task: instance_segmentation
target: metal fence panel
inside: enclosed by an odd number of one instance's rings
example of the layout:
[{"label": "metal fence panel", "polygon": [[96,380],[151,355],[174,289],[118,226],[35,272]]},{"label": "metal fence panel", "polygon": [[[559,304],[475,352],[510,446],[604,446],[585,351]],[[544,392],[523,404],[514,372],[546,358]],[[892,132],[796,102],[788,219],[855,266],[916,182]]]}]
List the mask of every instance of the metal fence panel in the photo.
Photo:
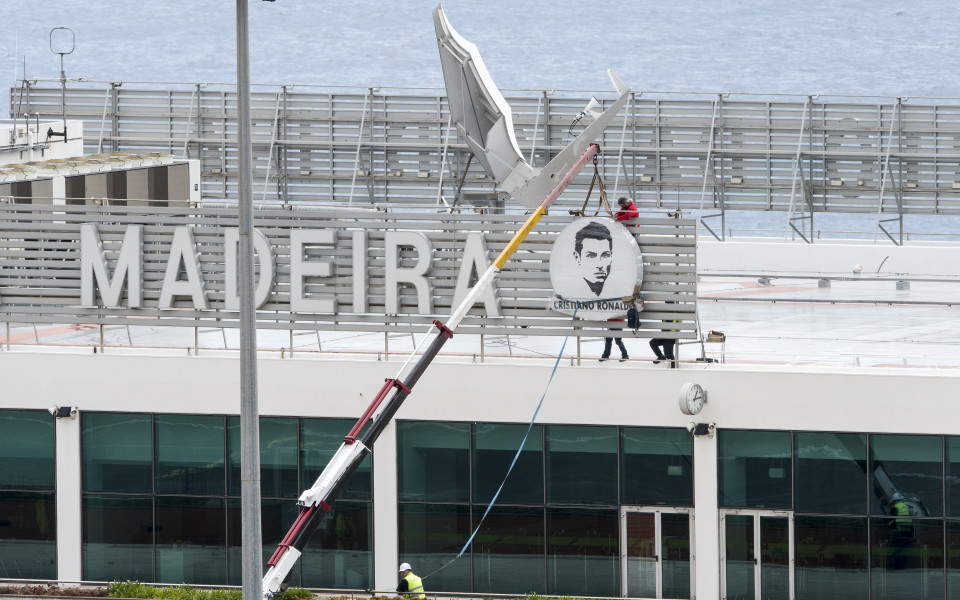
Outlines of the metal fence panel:
[{"label": "metal fence panel", "polygon": [[[227,276],[225,230],[237,227],[236,211],[224,208],[183,208],[0,204],[0,322],[206,326],[237,327],[238,314],[226,304]],[[275,273],[269,296],[257,312],[258,327],[297,330],[414,331],[451,312],[467,234],[482,234],[492,260],[506,245],[526,218],[522,215],[443,214],[345,209],[317,210],[258,209],[253,225],[269,239]],[[644,276],[641,291],[646,302],[638,337],[696,338],[696,241],[695,220],[666,218],[640,218],[630,229],[643,252]],[[514,330],[529,335],[564,335],[570,331],[571,317],[546,310],[553,293],[548,272],[553,240],[574,217],[557,213],[544,217],[502,272],[495,283],[502,316],[490,316],[479,303],[462,322],[463,332],[500,334]],[[127,280],[127,301],[116,308],[106,308],[102,287],[94,306],[81,305],[81,225],[96,224],[108,271],[114,272],[130,225],[142,226],[143,307],[129,308],[130,284]],[[433,248],[433,260],[427,276],[432,287],[433,314],[419,314],[414,288],[401,285],[398,313],[387,315],[386,234],[395,231],[424,232]],[[335,244],[308,249],[310,260],[327,260],[333,265],[330,276],[305,278],[305,299],[334,299],[336,310],[325,312],[294,311],[291,305],[291,231],[335,231]],[[188,271],[187,260],[178,260],[171,250],[177,229],[189,228],[209,309],[200,310],[190,295],[175,296],[171,309],[159,308],[168,269]],[[577,320],[575,336],[598,336],[609,330],[607,321]],[[363,281],[368,303],[366,310],[353,312],[354,281]],[[364,232],[367,252],[357,263],[354,232]],[[412,248],[400,252],[401,266],[417,258]],[[663,320],[675,320],[669,333],[661,332]]]}]

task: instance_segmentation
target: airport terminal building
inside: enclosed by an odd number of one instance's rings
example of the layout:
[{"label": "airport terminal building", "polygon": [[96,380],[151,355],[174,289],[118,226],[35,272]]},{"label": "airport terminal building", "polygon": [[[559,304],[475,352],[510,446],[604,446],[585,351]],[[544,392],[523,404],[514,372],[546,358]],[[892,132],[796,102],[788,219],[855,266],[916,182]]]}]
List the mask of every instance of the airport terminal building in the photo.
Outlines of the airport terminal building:
[{"label": "airport terminal building", "polygon": [[[340,494],[292,571],[291,584],[326,590],[391,594],[403,561],[422,577],[427,596],[521,594],[628,598],[941,600],[960,597],[960,421],[956,417],[959,245],[948,241],[914,242],[904,232],[904,215],[960,215],[957,106],[904,97],[885,104],[810,96],[778,100],[662,95],[618,90],[623,109],[598,136],[611,158],[586,169],[477,300]],[[175,89],[127,84],[55,86],[23,82],[22,109],[36,118],[9,131],[15,162],[0,167],[0,582],[144,582],[234,585],[241,583],[240,422],[236,94],[213,83]],[[399,378],[421,340],[464,299],[528,217],[457,132],[446,96],[284,87],[254,94],[255,246],[263,554],[265,562],[299,514],[298,497],[311,486],[386,379]],[[537,169],[546,168],[587,125],[586,98],[544,90],[511,99],[515,127],[497,130]],[[82,150],[46,163],[24,150],[31,143],[52,152],[39,119],[59,119],[62,106],[68,118],[84,120]],[[596,179],[618,182],[643,213],[623,223],[584,216]],[[821,241],[813,219],[822,212],[867,214],[877,219],[871,240]],[[726,213],[735,210],[783,214],[778,239],[727,239]],[[651,338],[678,342],[677,368],[652,361]],[[631,358],[598,362],[606,336],[622,335]],[[606,229],[611,243],[593,254],[578,239],[585,229]],[[630,307],[639,308],[636,326],[621,321]]]},{"label": "airport terminal building", "polygon": [[[388,592],[396,587],[398,563],[411,562],[429,594],[512,594],[652,598],[951,598],[960,592],[960,428],[952,406],[957,370],[933,366],[836,366],[801,362],[725,361],[721,344],[706,344],[699,327],[696,224],[686,219],[649,218],[624,231],[635,240],[642,265],[644,305],[637,330],[621,331],[633,356],[625,362],[595,360],[610,323],[552,312],[551,249],[578,219],[551,214],[514,268],[505,270],[491,297],[482,297],[350,480],[295,567],[290,583],[313,588]],[[198,340],[232,336],[230,216],[216,209],[42,206],[0,205],[6,211],[0,299],[5,323],[0,422],[0,581],[108,582],[114,580],[215,585],[240,583],[239,371],[236,352]],[[403,215],[399,213],[262,211],[257,215],[261,280],[259,385],[264,561],[298,514],[297,497],[312,484],[383,380],[394,376],[431,320],[444,313],[476,272],[507,242],[508,215]],[[661,335],[681,341],[678,369],[650,362],[647,341]],[[768,256],[771,248],[726,242],[711,249],[711,261],[736,251]],[[693,382],[707,393],[702,410],[681,407]],[[938,321],[948,334],[954,308],[940,306]],[[814,323],[821,317],[807,306],[789,316]],[[522,444],[523,448],[488,515],[482,519]],[[140,330],[159,336],[157,344],[131,342]],[[514,352],[519,338],[539,351]],[[897,249],[895,260],[909,260],[910,247]],[[305,349],[304,331],[317,343]]]}]

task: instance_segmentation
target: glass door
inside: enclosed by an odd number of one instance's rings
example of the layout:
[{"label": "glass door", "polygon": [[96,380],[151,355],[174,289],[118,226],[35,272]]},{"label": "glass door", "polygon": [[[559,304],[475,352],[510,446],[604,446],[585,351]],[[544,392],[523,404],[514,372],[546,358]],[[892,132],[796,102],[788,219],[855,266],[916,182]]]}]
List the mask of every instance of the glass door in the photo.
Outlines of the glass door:
[{"label": "glass door", "polygon": [[622,576],[621,593],[623,597],[665,598],[689,598],[693,597],[691,555],[692,517],[689,509],[656,507],[622,507],[621,512],[621,572]]},{"label": "glass door", "polygon": [[724,600],[794,600],[793,514],[785,511],[733,510],[721,512],[721,584]]}]

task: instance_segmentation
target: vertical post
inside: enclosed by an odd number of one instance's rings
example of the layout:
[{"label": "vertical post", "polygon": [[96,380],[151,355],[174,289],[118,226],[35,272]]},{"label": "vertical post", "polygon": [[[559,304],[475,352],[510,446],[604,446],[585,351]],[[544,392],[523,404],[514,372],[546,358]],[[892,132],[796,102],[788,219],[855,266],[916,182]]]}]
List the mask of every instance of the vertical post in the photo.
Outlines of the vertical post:
[{"label": "vertical post", "polygon": [[81,436],[80,419],[74,418],[52,418],[54,425],[56,447],[60,450],[57,454],[56,483],[56,491],[57,579],[62,582],[78,582],[83,580],[81,562],[82,551],[81,478],[81,465],[80,456]]},{"label": "vertical post", "polygon": [[[373,487],[373,501],[377,508],[371,516],[373,523],[373,547],[377,549],[377,558],[374,562],[373,577],[373,590],[392,590],[397,584],[397,566],[400,562],[397,543],[399,518],[398,507],[397,425],[394,420],[385,427],[378,441],[378,459],[372,469]],[[359,599],[364,597],[358,594],[355,598]]]},{"label": "vertical post", "polygon": [[236,0],[238,128],[238,183],[240,315],[241,401],[240,411],[241,445],[242,596],[244,600],[262,600],[262,542],[260,510],[259,435],[257,384],[252,223],[252,153],[250,99],[248,19],[248,0]]},{"label": "vertical post", "polygon": [[65,114],[65,112],[66,77],[65,77],[63,53],[60,53],[60,67],[61,95],[61,108],[63,132],[63,141],[66,146],[68,140],[67,135],[67,128]]},{"label": "vertical post", "polygon": [[693,436],[693,443],[695,462],[695,498],[696,514],[693,522],[695,546],[694,553],[696,560],[694,568],[695,594],[700,597],[709,597],[714,590],[719,590],[721,581],[720,566],[720,531],[721,523],[719,519],[717,474],[718,442],[717,437]]}]

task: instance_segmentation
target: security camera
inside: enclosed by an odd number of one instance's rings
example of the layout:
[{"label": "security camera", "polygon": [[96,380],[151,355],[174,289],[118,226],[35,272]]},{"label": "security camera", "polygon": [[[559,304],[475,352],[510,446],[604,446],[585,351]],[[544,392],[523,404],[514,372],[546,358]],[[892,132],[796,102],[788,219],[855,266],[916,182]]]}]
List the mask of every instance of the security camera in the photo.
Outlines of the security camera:
[{"label": "security camera", "polygon": [[67,406],[61,407],[54,405],[48,410],[55,418],[60,419],[66,418],[75,419],[77,418],[79,411],[78,407],[72,406]]},{"label": "security camera", "polygon": [[715,436],[716,424],[712,422],[710,423],[690,423],[686,428],[695,436],[705,436],[709,439],[711,439]]}]

